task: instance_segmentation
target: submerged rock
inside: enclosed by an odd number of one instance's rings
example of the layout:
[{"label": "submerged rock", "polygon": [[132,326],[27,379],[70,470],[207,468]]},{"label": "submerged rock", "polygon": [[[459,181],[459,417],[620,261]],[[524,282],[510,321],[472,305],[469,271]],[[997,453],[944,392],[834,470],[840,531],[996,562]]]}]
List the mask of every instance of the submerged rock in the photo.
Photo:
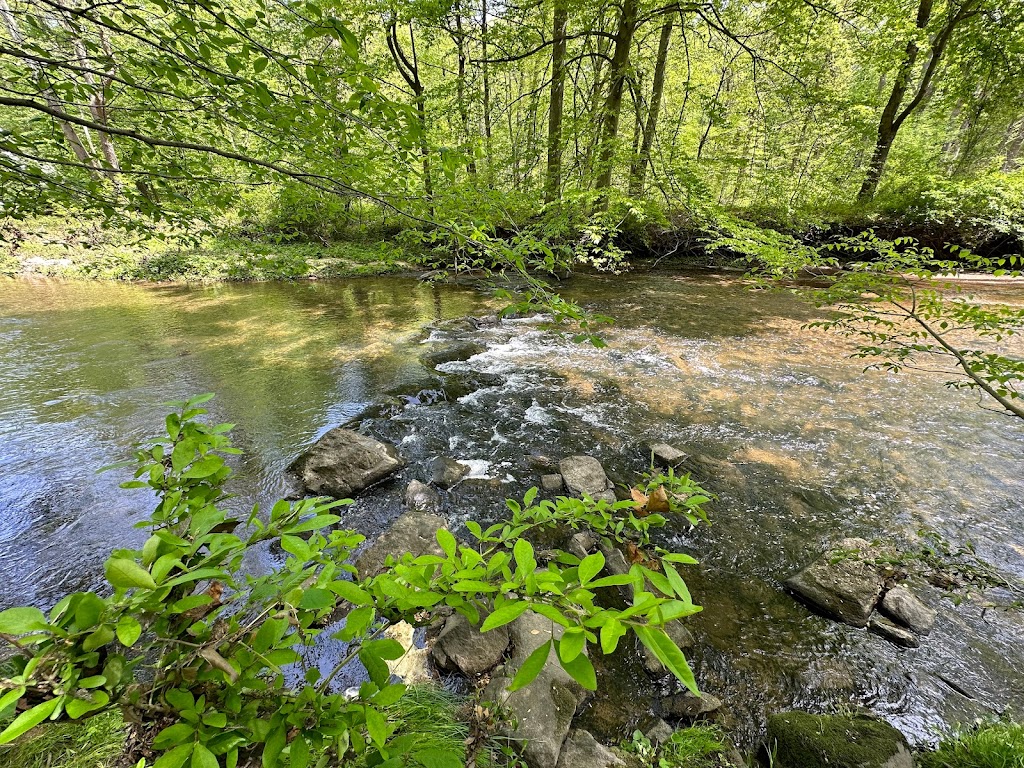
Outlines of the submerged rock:
[{"label": "submerged rock", "polygon": [[289,469],[299,477],[306,493],[313,495],[321,494],[341,498],[350,496],[387,477],[404,466],[404,461],[394,446],[350,429],[339,427],[329,431],[314,444],[311,449],[297,459]]},{"label": "submerged rock", "polygon": [[878,601],[883,585],[883,577],[875,565],[868,560],[872,555],[870,543],[863,539],[850,538],[844,540],[813,563],[784,582],[785,586],[812,607],[829,617],[856,627],[865,627]]},{"label": "submerged rock", "polygon": [[918,637],[914,633],[875,613],[870,619],[868,623],[869,630],[898,646],[910,648],[917,648],[920,644]]},{"label": "submerged rock", "polygon": [[614,768],[627,765],[625,761],[615,754],[612,750],[596,741],[593,735],[586,730],[574,729],[569,734],[565,741],[556,768]]},{"label": "submerged rock", "polygon": [[508,626],[497,627],[487,632],[481,632],[478,627],[474,626],[461,614],[456,613],[449,616],[436,640],[431,652],[433,660],[439,668],[458,671],[467,676],[475,676],[493,668],[500,662],[509,644],[510,638]]},{"label": "submerged rock", "polygon": [[937,615],[935,611],[924,604],[920,599],[904,586],[896,586],[889,590],[882,599],[881,608],[884,613],[897,622],[921,635],[926,635],[931,631]]},{"label": "submerged rock", "polygon": [[778,768],[914,768],[914,762],[906,740],[900,732],[884,721],[861,716],[854,717],[815,715],[803,712],[788,712],[768,717],[768,743],[776,745],[775,764]]},{"label": "submerged rock", "polygon": [[571,493],[578,495],[586,494],[595,499],[605,499],[611,502],[616,500],[615,495],[611,490],[611,484],[601,463],[595,458],[588,456],[572,456],[560,460],[559,468],[566,487]]},{"label": "submerged rock", "polygon": [[[501,704],[509,714],[514,725],[504,727],[507,736],[525,744],[522,750],[523,757],[530,768],[550,768],[557,765],[562,746],[578,709],[587,698],[586,691],[562,669],[553,649],[536,679],[529,685],[509,694],[506,690],[516,672],[534,650],[553,639],[552,622],[529,610],[509,625],[512,650],[504,672],[493,677],[485,692],[485,698]],[[554,638],[560,638],[563,631],[560,626],[554,624]]]},{"label": "submerged rock", "polygon": [[445,526],[445,520],[438,515],[420,510],[410,510],[402,515],[354,560],[360,579],[376,575],[383,567],[388,556],[399,557],[407,552],[417,556],[428,554],[442,555],[443,553],[436,539],[437,530]]},{"label": "submerged rock", "polygon": [[439,512],[441,507],[441,499],[438,493],[431,487],[417,480],[412,480],[406,488],[404,495],[404,504],[408,509],[433,513]]},{"label": "submerged rock", "polygon": [[420,356],[420,362],[427,366],[434,367],[449,362],[466,360],[484,351],[486,347],[474,342],[465,341],[448,343],[431,350]]},{"label": "submerged rock", "polygon": [[433,484],[445,489],[450,489],[466,476],[470,471],[469,467],[448,457],[438,456],[430,460],[427,466],[427,470],[429,474],[429,481]]}]

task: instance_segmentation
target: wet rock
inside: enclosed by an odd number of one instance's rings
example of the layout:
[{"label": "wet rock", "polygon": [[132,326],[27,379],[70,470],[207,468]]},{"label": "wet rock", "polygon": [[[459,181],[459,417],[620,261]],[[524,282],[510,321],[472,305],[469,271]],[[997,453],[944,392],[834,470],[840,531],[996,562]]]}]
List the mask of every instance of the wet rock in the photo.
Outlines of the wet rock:
[{"label": "wet rock", "polygon": [[470,468],[448,457],[439,456],[431,459],[427,466],[429,481],[433,484],[445,489],[451,488],[469,473]]},{"label": "wet rock", "polygon": [[485,347],[475,342],[464,341],[444,344],[421,355],[419,359],[425,366],[434,367],[449,362],[466,360],[484,351]]},{"label": "wet rock", "polygon": [[861,716],[854,717],[814,715],[802,712],[788,712],[768,717],[768,743],[776,746],[775,765],[779,768],[914,768],[914,761],[905,738],[899,731],[883,721]]},{"label": "wet rock", "polygon": [[467,676],[475,676],[493,668],[500,662],[510,642],[509,628],[502,625],[483,634],[461,614],[455,613],[448,618],[431,651],[432,658],[439,668],[458,671]]},{"label": "wet rock", "polygon": [[595,499],[605,498],[612,502],[616,501],[614,493],[610,491],[611,485],[603,467],[597,459],[589,456],[572,456],[560,460],[559,468],[566,487],[571,493],[578,495],[586,494]]},{"label": "wet rock", "polygon": [[297,459],[289,469],[299,477],[306,492],[312,495],[321,494],[341,498],[350,496],[387,477],[404,466],[404,462],[394,446],[352,430],[339,427],[329,431],[315,443],[311,449]]},{"label": "wet rock", "polygon": [[[507,687],[529,654],[552,639],[552,622],[529,610],[509,625],[509,631],[512,649],[503,673],[494,675],[485,692],[485,699],[500,703],[512,718],[514,725],[505,727],[505,735],[525,744],[522,753],[529,768],[550,768],[557,765],[562,746],[577,710],[586,699],[586,692],[560,666],[552,650],[545,665],[533,683],[512,693],[507,692]],[[555,624],[554,637],[560,639],[563,629]]]},{"label": "wet rock", "polygon": [[909,648],[919,647],[920,642],[917,636],[912,632],[875,613],[868,622],[868,629],[896,645]]},{"label": "wet rock", "polygon": [[408,509],[433,513],[439,512],[441,508],[441,499],[438,493],[431,487],[417,480],[413,480],[407,486],[404,495],[404,504]]},{"label": "wet rock", "polygon": [[526,455],[525,459],[528,466],[538,471],[551,473],[558,469],[558,461],[552,457],[540,454],[531,453]]},{"label": "wet rock", "polygon": [[675,467],[687,459],[687,454],[675,447],[661,442],[646,444],[645,449],[647,456],[652,456],[656,466]]},{"label": "wet rock", "polygon": [[420,510],[410,510],[402,515],[357,557],[354,562],[360,578],[367,578],[380,572],[388,556],[399,557],[407,552],[415,556],[426,554],[443,555],[442,551],[436,540],[436,531],[446,525],[444,519],[437,515]]},{"label": "wet rock", "polygon": [[661,701],[661,711],[663,715],[675,718],[693,720],[714,713],[722,707],[723,703],[721,699],[707,693],[699,697],[689,692],[664,697]]},{"label": "wet rock", "polygon": [[541,477],[541,486],[544,491],[548,493],[559,493],[564,489],[562,474],[546,474]]},{"label": "wet rock", "polygon": [[647,728],[644,735],[655,745],[661,745],[665,743],[672,737],[674,730],[665,720],[659,718],[651,726]]},{"label": "wet rock", "polygon": [[934,625],[937,612],[927,606],[908,589],[903,586],[896,586],[888,591],[884,596],[881,603],[881,610],[895,621],[921,635],[927,635]]},{"label": "wet rock", "polygon": [[588,731],[580,729],[573,729],[565,740],[556,768],[610,768],[626,765],[625,761],[612,752],[609,748],[599,743]]},{"label": "wet rock", "polygon": [[857,627],[866,626],[881,593],[883,579],[877,568],[869,560],[872,556],[870,543],[862,539],[845,539],[806,568],[784,582],[785,586],[812,607],[829,617]]}]

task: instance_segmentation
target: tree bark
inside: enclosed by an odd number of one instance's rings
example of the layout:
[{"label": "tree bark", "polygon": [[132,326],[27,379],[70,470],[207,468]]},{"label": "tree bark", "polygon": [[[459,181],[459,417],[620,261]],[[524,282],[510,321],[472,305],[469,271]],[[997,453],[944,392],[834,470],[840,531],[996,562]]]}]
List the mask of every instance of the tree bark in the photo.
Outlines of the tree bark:
[{"label": "tree bark", "polygon": [[409,31],[411,47],[411,60],[402,48],[397,35],[397,22],[393,21],[389,24],[387,41],[390,53],[398,71],[413,92],[415,108],[420,129],[419,141],[421,156],[424,189],[424,193],[433,216],[433,191],[429,147],[427,136],[427,122],[425,104],[425,90],[420,77],[413,29],[410,21]]},{"label": "tree bark", "polygon": [[461,8],[457,2],[455,6],[456,39],[458,62],[457,87],[457,100],[465,146],[470,156],[467,162],[467,171],[470,176],[475,176],[477,171],[475,160],[473,156],[473,144],[471,136],[469,111],[466,96],[466,76],[467,66],[466,37],[463,25]]},{"label": "tree bark", "polygon": [[[963,0],[959,8],[950,7],[947,19],[931,41],[931,54],[908,104],[900,110],[905,97],[910,89],[911,80],[920,52],[916,39],[912,39],[907,43],[905,55],[880,118],[875,145],[867,172],[857,197],[858,202],[864,203],[872,201],[876,193],[895,139],[902,125],[908,117],[918,110],[929,91],[939,63],[957,26],[964,21],[977,13],[977,6],[980,0]],[[927,28],[931,19],[934,0],[920,0],[916,20],[916,28],[920,32]]]},{"label": "tree bark", "polygon": [[[618,22],[609,77],[609,86],[603,109],[596,183],[595,188],[599,190],[606,190],[611,187],[618,129],[623,93],[630,62],[630,51],[637,24],[639,5],[638,0],[624,0]],[[606,194],[603,203],[607,204]]]},{"label": "tree bark", "polygon": [[647,167],[650,161],[650,155],[656,133],[657,126],[663,94],[666,75],[666,68],[674,20],[672,15],[668,14],[662,27],[659,42],[655,65],[650,102],[646,122],[644,126],[641,145],[631,170],[629,192],[631,196],[638,197],[643,194]]},{"label": "tree bark", "polygon": [[481,68],[483,92],[483,107],[485,150],[487,158],[487,165],[488,175],[493,177],[492,136],[492,123],[489,74],[487,62],[488,13],[487,0],[482,0],[481,15],[481,51],[482,57]]},{"label": "tree bark", "polygon": [[562,134],[565,76],[566,34],[568,15],[565,0],[554,0],[552,33],[553,37],[552,56],[552,73],[548,121],[546,174],[544,196],[544,203],[550,203],[559,199],[561,195],[562,148]]}]

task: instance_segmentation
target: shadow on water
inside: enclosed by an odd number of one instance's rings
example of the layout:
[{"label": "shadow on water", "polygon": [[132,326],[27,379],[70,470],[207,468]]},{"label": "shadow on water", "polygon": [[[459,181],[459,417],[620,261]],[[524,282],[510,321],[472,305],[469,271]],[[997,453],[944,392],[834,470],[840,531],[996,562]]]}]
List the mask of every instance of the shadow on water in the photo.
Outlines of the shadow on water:
[{"label": "shadow on water", "polygon": [[[613,478],[627,483],[647,466],[641,442],[654,438],[681,446],[694,457],[689,467],[718,494],[711,527],[670,529],[665,543],[695,553],[702,563],[685,575],[704,611],[690,621],[699,642],[691,656],[703,689],[727,701],[723,718],[746,744],[759,738],[766,713],[797,706],[817,711],[867,705],[922,743],[957,722],[1023,705],[1024,629],[1019,612],[986,611],[976,599],[957,605],[936,592],[941,621],[919,650],[899,650],[873,635],[818,618],[783,592],[780,582],[839,538],[855,535],[911,544],[924,526],[957,543],[972,541],[983,558],[1005,573],[1024,579],[1024,480],[1019,468],[1024,428],[976,407],[975,399],[925,374],[864,374],[842,341],[801,329],[816,311],[788,293],[749,292],[735,279],[659,275],[577,279],[566,287],[568,295],[616,318],[607,349],[578,346],[520,320],[470,332],[487,350],[468,361],[441,364],[440,375],[459,384],[450,400],[416,395],[437,385],[438,375],[417,364],[425,322],[485,311],[485,300],[464,289],[432,287],[396,278],[302,284],[151,288],[93,284],[0,284],[0,385],[6,396],[0,408],[0,606],[49,603],[67,591],[97,584],[103,555],[149,507],[145,495],[117,492],[117,476],[82,473],[117,459],[161,422],[161,401],[214,390],[213,418],[236,423],[235,438],[246,454],[233,485],[240,509],[284,493],[282,470],[315,437],[384,397],[390,418],[368,421],[365,428],[397,444],[410,465],[403,474],[346,509],[346,523],[372,536],[401,512],[401,488],[437,453],[473,462],[472,477],[443,496],[455,529],[469,518],[492,522],[505,514],[503,498],[519,496],[540,479],[523,455],[595,455]],[[649,678],[633,652],[604,663],[615,682],[594,700],[584,718],[598,730],[626,735],[647,702],[670,690],[666,681]],[[333,647],[313,653],[309,663],[330,666]]]}]

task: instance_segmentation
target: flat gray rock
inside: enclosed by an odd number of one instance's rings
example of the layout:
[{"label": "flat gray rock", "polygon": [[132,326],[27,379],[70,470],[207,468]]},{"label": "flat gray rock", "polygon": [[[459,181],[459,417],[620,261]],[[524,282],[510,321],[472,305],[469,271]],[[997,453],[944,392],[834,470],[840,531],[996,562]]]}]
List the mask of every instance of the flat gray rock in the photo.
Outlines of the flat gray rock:
[{"label": "flat gray rock", "polygon": [[563,629],[549,620],[529,610],[509,625],[509,631],[512,649],[503,674],[495,674],[485,691],[485,699],[500,703],[511,716],[514,726],[504,728],[504,734],[522,744],[522,756],[530,768],[551,768],[557,766],[562,747],[576,713],[587,697],[586,691],[561,668],[553,649],[539,675],[531,684],[512,693],[507,693],[507,687],[529,654],[554,637],[560,639]]},{"label": "flat gray rock", "polygon": [[661,442],[651,443],[645,446],[647,455],[653,457],[655,465],[674,468],[684,462],[687,457],[686,453],[671,445]]},{"label": "flat gray rock", "polygon": [[[603,467],[597,459],[589,456],[571,456],[561,460],[559,466],[566,488],[575,495],[588,495],[595,499],[606,494],[611,485]],[[614,501],[614,493],[610,496]]]},{"label": "flat gray rock", "polygon": [[936,619],[936,612],[924,604],[920,599],[904,586],[896,586],[889,590],[884,596],[881,603],[881,610],[892,619],[902,625],[921,635],[927,635],[933,627]]},{"label": "flat gray rock", "polygon": [[722,700],[705,692],[699,697],[689,692],[664,697],[661,701],[661,713],[671,717],[691,720],[714,713],[723,706]]},{"label": "flat gray rock", "polygon": [[346,428],[338,427],[327,432],[305,453],[294,462],[289,469],[299,477],[306,493],[313,495],[326,495],[338,498],[348,497],[387,477],[403,467],[405,463],[394,446]]},{"label": "flat gray rock", "polygon": [[440,345],[423,354],[419,358],[422,364],[433,367],[449,362],[466,360],[485,350],[483,346],[474,342],[453,342]]},{"label": "flat gray rock", "polygon": [[883,585],[882,575],[871,561],[871,545],[863,539],[845,539],[810,565],[785,581],[785,586],[812,607],[829,617],[856,627],[865,627],[878,601]]},{"label": "flat gray rock", "polygon": [[450,489],[463,479],[470,471],[469,467],[449,457],[439,456],[431,459],[427,466],[430,483],[445,489]]}]

